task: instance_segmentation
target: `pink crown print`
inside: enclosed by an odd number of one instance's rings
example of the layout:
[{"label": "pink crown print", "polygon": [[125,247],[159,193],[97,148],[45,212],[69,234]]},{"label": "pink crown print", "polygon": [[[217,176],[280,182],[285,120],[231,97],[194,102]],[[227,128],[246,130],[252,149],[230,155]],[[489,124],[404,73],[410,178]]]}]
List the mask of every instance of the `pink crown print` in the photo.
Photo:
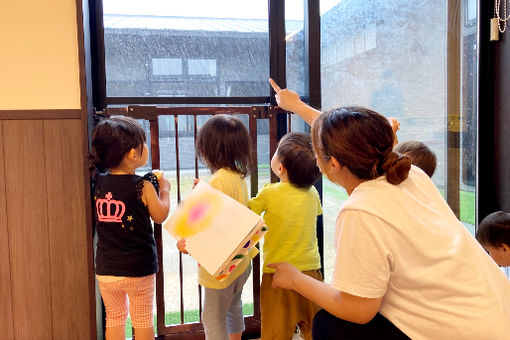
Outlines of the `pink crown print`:
[{"label": "pink crown print", "polygon": [[105,196],[106,199],[96,199],[96,208],[97,214],[99,221],[106,222],[122,222],[122,217],[125,211],[125,205],[122,201],[112,200],[113,195],[109,191]]}]

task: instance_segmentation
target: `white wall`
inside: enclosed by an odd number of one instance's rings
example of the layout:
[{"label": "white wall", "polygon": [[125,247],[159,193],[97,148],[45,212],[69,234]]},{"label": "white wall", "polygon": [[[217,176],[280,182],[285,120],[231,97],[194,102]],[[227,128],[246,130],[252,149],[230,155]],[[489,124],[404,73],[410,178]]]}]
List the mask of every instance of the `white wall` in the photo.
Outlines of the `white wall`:
[{"label": "white wall", "polygon": [[76,10],[76,3],[72,0],[19,0],[13,1],[1,0],[0,8],[0,110],[33,110],[56,109],[81,109],[80,96],[79,67]]}]

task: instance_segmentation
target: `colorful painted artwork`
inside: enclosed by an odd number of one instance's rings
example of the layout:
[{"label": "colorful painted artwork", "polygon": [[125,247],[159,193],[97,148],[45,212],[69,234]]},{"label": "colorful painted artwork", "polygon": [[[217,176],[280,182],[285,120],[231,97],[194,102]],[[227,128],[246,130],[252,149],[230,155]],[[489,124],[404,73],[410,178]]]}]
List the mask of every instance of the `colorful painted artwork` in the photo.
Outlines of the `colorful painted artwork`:
[{"label": "colorful painted artwork", "polygon": [[264,224],[260,224],[262,225],[258,225],[255,232],[247,242],[243,242],[244,244],[241,248],[236,251],[232,258],[228,261],[221,267],[222,269],[216,276],[215,274],[216,279],[221,282],[221,281],[225,280],[228,276],[242,260],[256,245],[268,230]]},{"label": "colorful painted artwork", "polygon": [[237,265],[260,240],[267,229],[262,218],[245,206],[204,182],[199,182],[186,199],[164,223],[164,227],[176,240],[186,238],[186,249],[193,258],[206,270],[220,281],[224,280]]},{"label": "colorful painted artwork", "polygon": [[167,230],[171,233],[170,234],[178,239],[188,238],[210,227],[213,219],[218,213],[220,208],[216,193],[212,193],[204,190],[200,195],[190,195],[182,205],[177,210],[173,215],[173,222]]}]

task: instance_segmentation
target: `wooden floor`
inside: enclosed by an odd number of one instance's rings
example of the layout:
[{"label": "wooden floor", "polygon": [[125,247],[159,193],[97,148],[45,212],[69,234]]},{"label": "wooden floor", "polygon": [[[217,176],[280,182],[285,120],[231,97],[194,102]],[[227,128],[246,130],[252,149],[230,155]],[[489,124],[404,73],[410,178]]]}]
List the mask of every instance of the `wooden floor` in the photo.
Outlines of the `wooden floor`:
[{"label": "wooden floor", "polygon": [[[297,334],[295,334],[292,340],[303,340],[303,339],[298,332]],[[252,340],[262,340],[259,338],[255,339]]]}]

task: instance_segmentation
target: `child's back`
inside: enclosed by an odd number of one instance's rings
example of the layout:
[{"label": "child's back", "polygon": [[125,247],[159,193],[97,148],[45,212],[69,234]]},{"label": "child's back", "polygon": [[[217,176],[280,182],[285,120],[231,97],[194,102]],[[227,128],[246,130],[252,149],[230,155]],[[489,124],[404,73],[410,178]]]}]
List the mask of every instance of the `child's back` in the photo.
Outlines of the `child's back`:
[{"label": "child's back", "polygon": [[140,188],[143,184],[144,178],[136,175],[117,175],[105,174],[97,177],[94,193],[97,217],[96,230],[98,237],[96,263],[96,274],[101,275],[132,276],[143,276],[155,273],[158,268],[156,248],[149,212],[142,201]]},{"label": "child's back", "polygon": [[[248,207],[248,193],[245,179],[238,173],[228,169],[223,168],[216,171],[210,178],[209,183],[212,187],[228,195],[244,205]],[[250,265],[252,259],[258,252],[254,250],[237,265],[227,278],[220,282],[212,275],[207,272],[201,265],[198,270],[198,283],[205,287],[215,289],[222,289],[227,287],[241,275],[245,272]]]},{"label": "child's back", "polygon": [[263,249],[263,273],[274,273],[274,269],[268,268],[265,264],[285,261],[292,264],[302,271],[321,269],[317,244],[316,225],[317,216],[322,213],[318,191],[312,186],[303,189],[299,188],[288,182],[276,183],[266,184],[256,197],[250,200],[250,209],[259,214],[264,213],[264,220],[269,229],[264,238]]}]

